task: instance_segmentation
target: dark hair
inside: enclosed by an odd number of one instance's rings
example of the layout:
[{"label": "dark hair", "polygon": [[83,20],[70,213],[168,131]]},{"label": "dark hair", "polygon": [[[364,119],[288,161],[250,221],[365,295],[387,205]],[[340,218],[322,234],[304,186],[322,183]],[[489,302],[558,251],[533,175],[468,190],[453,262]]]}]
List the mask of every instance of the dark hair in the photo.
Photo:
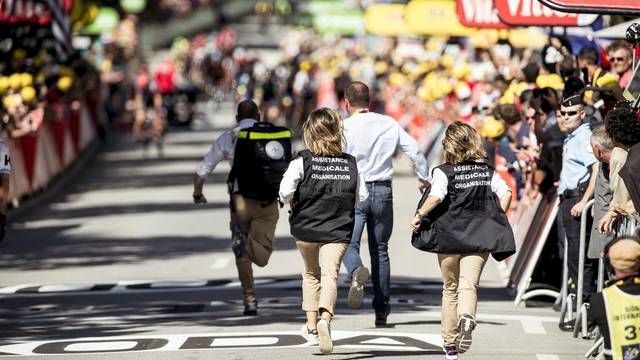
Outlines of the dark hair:
[{"label": "dark hair", "polygon": [[370,100],[369,95],[369,89],[367,85],[361,82],[351,82],[347,87],[345,91],[345,96],[349,103],[353,107],[369,107]]},{"label": "dark hair", "polygon": [[586,61],[588,65],[596,65],[598,62],[599,56],[597,50],[593,48],[589,47],[585,47],[580,50],[580,51],[578,55],[578,59],[580,60],[584,60]]},{"label": "dark hair", "polygon": [[568,78],[577,75],[577,71],[575,62],[573,58],[571,57],[566,57],[560,62],[559,69],[560,74],[564,80]]},{"label": "dark hair", "polygon": [[517,107],[513,104],[503,104],[498,106],[497,113],[500,119],[510,126],[515,124],[522,120],[522,116]]},{"label": "dark hair", "polygon": [[246,119],[252,119],[259,120],[259,111],[258,107],[254,101],[250,100],[243,100],[238,104],[237,109],[237,116],[239,120]]},{"label": "dark hair", "polygon": [[528,83],[535,83],[537,78],[539,74],[540,68],[538,64],[534,63],[529,63],[522,69],[525,79]]},{"label": "dark hair", "polygon": [[585,87],[584,82],[577,76],[572,76],[567,78],[565,82],[565,87],[563,93],[563,98],[567,98],[573,95],[582,93]]},{"label": "dark hair", "polygon": [[613,109],[608,112],[604,120],[607,132],[614,142],[627,146],[631,146],[640,142],[640,121],[634,109],[627,103],[621,103],[616,105]]}]

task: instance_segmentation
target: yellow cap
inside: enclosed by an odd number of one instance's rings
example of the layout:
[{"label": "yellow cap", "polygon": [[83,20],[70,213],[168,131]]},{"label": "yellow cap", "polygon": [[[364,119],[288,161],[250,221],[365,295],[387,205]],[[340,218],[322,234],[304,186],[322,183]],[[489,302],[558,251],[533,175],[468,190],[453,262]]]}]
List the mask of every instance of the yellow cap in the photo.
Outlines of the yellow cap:
[{"label": "yellow cap", "polygon": [[21,76],[21,86],[24,87],[31,86],[33,83],[33,77],[31,74],[27,73],[22,73]]},{"label": "yellow cap", "polygon": [[5,109],[8,109],[13,108],[19,105],[18,99],[16,96],[12,95],[7,95],[3,100],[3,105]]},{"label": "yellow cap", "polygon": [[618,80],[619,80],[617,76],[611,73],[607,72],[600,76],[596,81],[596,86],[599,87],[611,87],[619,85]]},{"label": "yellow cap", "polygon": [[57,87],[60,91],[65,92],[69,91],[71,87],[73,82],[71,78],[67,76],[63,76],[58,79],[57,83]]},{"label": "yellow cap", "polygon": [[26,87],[25,87],[20,91],[20,95],[24,103],[25,102],[32,102],[36,97],[36,92],[34,88],[30,86]]},{"label": "yellow cap", "polygon": [[311,63],[307,61],[302,61],[299,66],[300,70],[305,71],[303,72],[308,72],[310,71],[312,67]]},{"label": "yellow cap", "polygon": [[505,133],[505,129],[503,123],[497,120],[492,116],[486,116],[484,119],[484,123],[482,129],[482,136],[489,139],[494,138],[500,137]]},{"label": "yellow cap", "polygon": [[543,75],[539,75],[536,80],[536,85],[540,88],[544,88],[548,87],[557,90],[564,90],[564,83],[561,77],[557,74],[545,74]]},{"label": "yellow cap", "polygon": [[22,82],[22,78],[20,74],[16,73],[14,73],[9,77],[9,81],[10,87],[14,90],[18,90],[21,86]]}]

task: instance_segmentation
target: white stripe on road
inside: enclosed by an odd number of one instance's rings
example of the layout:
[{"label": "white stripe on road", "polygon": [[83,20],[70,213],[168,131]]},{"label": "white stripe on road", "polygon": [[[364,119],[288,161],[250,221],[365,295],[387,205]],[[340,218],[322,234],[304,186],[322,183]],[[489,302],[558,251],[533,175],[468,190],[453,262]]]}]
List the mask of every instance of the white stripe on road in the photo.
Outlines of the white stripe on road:
[{"label": "white stripe on road", "polygon": [[560,359],[558,355],[542,354],[537,354],[536,356],[537,360],[558,360]]},{"label": "white stripe on road", "polygon": [[63,292],[90,291],[94,286],[93,284],[83,285],[72,285],[74,284],[67,285],[61,284],[63,285],[46,285],[39,288],[38,291],[40,293]]},{"label": "white stripe on road", "polygon": [[528,319],[524,319],[526,320],[521,320],[522,325],[525,333],[530,334],[535,334],[546,335],[547,333],[541,321],[534,320]]},{"label": "white stripe on road", "polygon": [[[552,322],[556,323],[559,321],[557,317],[539,316],[523,315],[501,314],[478,314],[477,316],[478,320],[503,320],[520,321],[524,320],[531,321],[548,322]],[[404,313],[403,315],[422,317],[432,317],[437,318],[441,317],[441,312],[437,311],[427,311],[423,312]]]},{"label": "white stripe on road", "polygon": [[222,269],[226,268],[229,264],[230,263],[230,259],[227,257],[223,258],[216,259],[216,261],[211,265],[211,269]]},{"label": "white stripe on road", "polygon": [[198,287],[202,287],[206,286],[207,282],[208,281],[196,281],[192,282],[155,282],[151,284],[151,288],[181,288]]},{"label": "white stripe on road", "polygon": [[135,341],[117,341],[113,342],[90,342],[70,344],[70,345],[64,348],[65,351],[70,352],[76,352],[99,351],[119,351],[130,350],[136,347],[138,343]]}]

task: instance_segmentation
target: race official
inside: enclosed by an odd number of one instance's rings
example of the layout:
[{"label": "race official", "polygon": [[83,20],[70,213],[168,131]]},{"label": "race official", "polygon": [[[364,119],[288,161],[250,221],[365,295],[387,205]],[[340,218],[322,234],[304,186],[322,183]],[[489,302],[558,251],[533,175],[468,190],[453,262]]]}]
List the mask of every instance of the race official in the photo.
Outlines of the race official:
[{"label": "race official", "polygon": [[[233,231],[233,242],[232,247],[234,252],[239,276],[244,295],[244,315],[257,315],[257,300],[253,287],[254,283],[252,263],[261,267],[266,266],[273,250],[273,244],[275,236],[275,229],[279,215],[277,200],[267,203],[248,198],[238,192],[238,183],[234,182],[231,191],[231,221],[232,229],[238,228],[242,231]],[[206,178],[222,160],[227,160],[233,164],[236,142],[241,131],[253,127],[261,117],[257,106],[252,100],[245,100],[238,104],[236,119],[238,124],[234,129],[225,132],[219,136],[203,160],[198,164],[194,181],[193,199],[195,204],[206,203],[206,199],[203,194],[203,186]]]},{"label": "race official", "polygon": [[6,140],[0,139],[0,241],[4,240],[6,229],[6,223],[7,219],[6,214],[6,206],[8,199],[10,186],[11,164],[10,148]]},{"label": "race official", "polygon": [[[592,132],[588,124],[584,123],[585,116],[584,103],[581,95],[573,95],[563,100],[560,110],[560,116],[558,120],[558,124],[562,132],[566,134],[563,146],[563,155],[558,192],[560,200],[558,219],[559,240],[563,246],[563,240],[566,235],[568,247],[568,258],[569,276],[576,283],[578,279],[578,271],[581,215],[586,203],[593,197],[598,168],[597,161],[593,153],[586,151],[591,143]],[[594,259],[585,259],[584,275],[584,296],[586,300],[594,290],[594,278],[595,264]]]},{"label": "race official", "polygon": [[605,263],[609,264],[613,272],[614,278],[606,288],[600,293],[594,294],[591,298],[591,310],[589,318],[589,324],[598,326],[604,338],[604,355],[607,360],[640,359],[640,239],[637,235],[617,238],[610,243],[605,250]]},{"label": "race official", "polygon": [[343,260],[352,281],[348,296],[348,305],[352,308],[360,308],[364,295],[364,286],[369,275],[369,271],[363,264],[359,254],[361,236],[366,224],[368,237],[374,295],[372,306],[376,313],[375,325],[385,325],[390,311],[389,298],[390,266],[388,252],[388,243],[393,229],[393,201],[392,190],[393,168],[392,158],[399,147],[412,161],[415,172],[419,179],[419,187],[424,188],[428,175],[428,165],[415,140],[399,126],[397,122],[391,117],[369,111],[370,95],[368,86],[361,82],[353,82],[345,89],[346,107],[351,117],[344,120],[345,152],[352,155],[356,158],[359,170],[363,175],[369,195],[368,199],[356,206],[355,225],[351,242]]}]

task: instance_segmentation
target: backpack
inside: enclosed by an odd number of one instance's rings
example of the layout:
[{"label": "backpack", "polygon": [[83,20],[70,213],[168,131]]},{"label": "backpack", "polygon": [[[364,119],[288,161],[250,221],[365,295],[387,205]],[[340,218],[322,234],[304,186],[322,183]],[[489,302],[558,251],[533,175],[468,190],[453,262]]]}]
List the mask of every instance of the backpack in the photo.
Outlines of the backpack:
[{"label": "backpack", "polygon": [[291,141],[292,133],[288,128],[276,126],[266,122],[258,122],[254,126],[240,131],[237,136],[233,164],[228,180],[229,189],[233,189],[233,184],[237,180],[238,192],[247,198],[267,202],[271,202],[277,199],[280,183],[291,159]]}]

